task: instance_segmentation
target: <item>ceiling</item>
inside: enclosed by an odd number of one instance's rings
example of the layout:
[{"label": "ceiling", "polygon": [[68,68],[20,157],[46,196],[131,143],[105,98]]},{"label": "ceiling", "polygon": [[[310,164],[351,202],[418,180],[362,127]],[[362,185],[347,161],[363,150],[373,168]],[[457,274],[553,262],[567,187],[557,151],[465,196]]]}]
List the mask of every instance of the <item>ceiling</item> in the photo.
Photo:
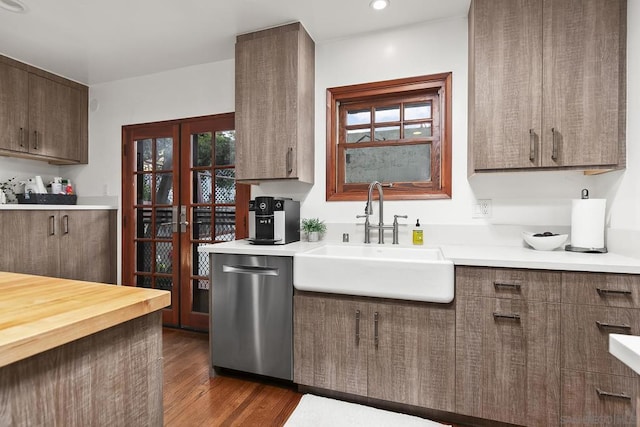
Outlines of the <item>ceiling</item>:
[{"label": "ceiling", "polygon": [[301,21],[317,44],[337,39],[433,20],[467,15],[470,0],[391,0],[391,5],[384,11],[375,11],[370,8],[368,0],[24,0],[29,10],[26,14],[20,14],[0,9],[0,53],[88,85],[233,58],[235,35],[295,21]]}]

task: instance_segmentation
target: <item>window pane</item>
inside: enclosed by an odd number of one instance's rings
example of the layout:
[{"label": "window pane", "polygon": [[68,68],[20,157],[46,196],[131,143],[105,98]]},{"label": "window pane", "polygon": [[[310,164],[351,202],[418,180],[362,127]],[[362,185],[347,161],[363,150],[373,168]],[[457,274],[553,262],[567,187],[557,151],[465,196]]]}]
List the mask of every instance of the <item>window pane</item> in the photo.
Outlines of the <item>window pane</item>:
[{"label": "window pane", "polygon": [[211,203],[212,187],[212,183],[211,172],[207,170],[208,171],[194,171],[193,176],[194,181],[193,184],[194,185],[193,192],[193,203]]},{"label": "window pane", "polygon": [[152,174],[137,174],[136,177],[136,204],[151,204],[152,184]]},{"label": "window pane", "polygon": [[371,122],[371,114],[370,110],[366,109],[367,110],[353,110],[347,111],[347,126],[351,125],[368,124]]},{"label": "window pane", "polygon": [[235,203],[235,192],[236,188],[235,173],[235,169],[221,169],[215,171],[215,203]]},{"label": "window pane", "polygon": [[172,263],[173,247],[172,242],[156,242],[156,272],[161,273],[172,273]]},{"label": "window pane", "polygon": [[389,106],[387,107],[377,107],[375,110],[375,122],[378,123],[396,121],[396,122],[400,120],[400,106]]},{"label": "window pane", "polygon": [[173,228],[172,220],[173,222],[172,212],[172,208],[156,208],[155,211],[155,225],[156,229],[155,238],[172,238]]},{"label": "window pane", "polygon": [[137,241],[136,244],[136,252],[135,256],[136,268],[136,272],[151,272],[152,249],[151,242],[145,241]]},{"label": "window pane", "polygon": [[212,209],[211,206],[199,206],[197,207],[193,207],[192,230],[192,238],[195,240],[211,240],[211,213]]},{"label": "window pane", "polygon": [[156,174],[156,195],[155,204],[172,204],[173,200],[173,173],[165,173],[161,174]]},{"label": "window pane", "polygon": [[170,170],[172,167],[173,142],[172,138],[158,138],[156,141],[156,170]]},{"label": "window pane", "polygon": [[346,141],[347,143],[368,142],[370,141],[370,129],[361,129],[347,130]]},{"label": "window pane", "polygon": [[368,183],[374,180],[385,182],[402,182],[431,181],[430,163],[431,155],[431,148],[430,144],[401,146],[361,148],[357,149],[347,149],[345,161],[346,183]]},{"label": "window pane", "polygon": [[211,166],[212,148],[212,134],[209,132],[205,133],[197,134],[192,135],[192,143],[196,146],[193,154],[194,158],[193,164],[196,166]]},{"label": "window pane", "polygon": [[410,104],[405,105],[404,116],[404,120],[427,119],[431,118],[431,103],[429,102],[422,103]]},{"label": "window pane", "polygon": [[142,209],[139,208],[135,210],[136,215],[135,228],[136,228],[135,235],[138,238],[151,238],[151,225],[152,209],[148,208]]},{"label": "window pane", "polygon": [[231,206],[225,207],[225,206],[215,208],[215,240],[220,241],[231,241],[235,239],[235,207]]},{"label": "window pane", "polygon": [[396,140],[400,139],[400,126],[391,126],[389,127],[378,127],[374,129],[374,141],[383,141]]},{"label": "window pane", "polygon": [[138,171],[151,171],[153,167],[152,162],[152,139],[145,139],[143,140],[136,141],[137,154],[136,169]]},{"label": "window pane", "polygon": [[407,139],[417,138],[432,137],[432,132],[431,123],[422,123],[418,124],[411,124],[405,125],[404,130],[404,138]]},{"label": "window pane", "polygon": [[215,164],[218,166],[222,166],[233,165],[235,162],[235,130],[216,132],[215,137],[216,137],[215,148]]}]

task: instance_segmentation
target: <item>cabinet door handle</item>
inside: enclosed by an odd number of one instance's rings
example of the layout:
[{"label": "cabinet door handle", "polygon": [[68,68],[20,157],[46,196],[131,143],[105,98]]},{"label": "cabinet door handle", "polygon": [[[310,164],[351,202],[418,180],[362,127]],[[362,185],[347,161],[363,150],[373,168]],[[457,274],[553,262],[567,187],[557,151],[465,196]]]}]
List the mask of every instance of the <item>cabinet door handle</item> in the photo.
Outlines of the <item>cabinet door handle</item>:
[{"label": "cabinet door handle", "polygon": [[19,129],[19,145],[20,147],[24,147],[24,129],[25,128],[21,127]]},{"label": "cabinet door handle", "polygon": [[551,129],[552,135],[552,152],[551,156],[552,160],[557,161],[558,153],[557,137],[556,135],[557,133],[554,127]]},{"label": "cabinet door handle", "polygon": [[619,329],[624,330],[630,333],[631,331],[631,326],[626,324],[613,324],[605,322],[596,321],[596,325],[597,325],[599,329]]},{"label": "cabinet door handle", "polygon": [[38,132],[36,129],[34,132],[34,144],[33,148],[37,150],[38,148]]},{"label": "cabinet door handle", "polygon": [[376,350],[378,348],[379,340],[378,330],[379,318],[379,314],[380,313],[376,312],[374,314],[374,342]]},{"label": "cabinet door handle", "polygon": [[618,290],[610,289],[596,288],[597,293],[601,296],[606,296],[610,294],[623,295],[632,295],[632,291],[630,290]]},{"label": "cabinet door handle", "polygon": [[287,174],[291,174],[293,170],[293,148],[289,146],[286,156],[286,160]]},{"label": "cabinet door handle", "polygon": [[51,236],[55,235],[55,217],[52,215],[50,215],[49,218],[49,236]]},{"label": "cabinet door handle", "polygon": [[521,318],[519,314],[515,313],[504,313],[494,312],[493,314],[494,320],[501,319],[507,319],[517,321],[519,322]]},{"label": "cabinet door handle", "polygon": [[506,282],[494,281],[493,284],[496,289],[501,287],[513,289],[519,291],[521,290],[521,284],[517,282]]},{"label": "cabinet door handle", "polygon": [[69,234],[69,217],[68,215],[64,215],[63,218],[63,234]]},{"label": "cabinet door handle", "polygon": [[597,387],[596,386],[596,391],[598,395],[600,398],[607,397],[622,399],[627,400],[632,400],[630,396],[624,393],[616,393],[604,391]]},{"label": "cabinet door handle", "polygon": [[530,147],[529,160],[532,162],[536,161],[535,160],[535,133],[533,129],[529,129],[530,141]]},{"label": "cabinet door handle", "polygon": [[355,333],[356,345],[359,345],[360,337],[360,319],[361,315],[360,310],[356,310],[355,315]]}]

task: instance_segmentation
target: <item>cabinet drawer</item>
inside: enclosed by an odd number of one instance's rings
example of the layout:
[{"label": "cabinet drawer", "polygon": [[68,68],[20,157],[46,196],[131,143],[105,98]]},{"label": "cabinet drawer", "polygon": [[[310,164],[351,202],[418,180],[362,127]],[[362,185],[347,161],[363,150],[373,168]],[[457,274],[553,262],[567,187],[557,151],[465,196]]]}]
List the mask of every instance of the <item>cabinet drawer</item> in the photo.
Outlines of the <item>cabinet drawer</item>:
[{"label": "cabinet drawer", "polygon": [[456,294],[462,295],[490,297],[544,301],[551,302],[560,302],[562,273],[558,272],[540,270],[476,267],[456,267]]},{"label": "cabinet drawer", "polygon": [[457,299],[456,307],[456,412],[461,414],[514,424],[536,426],[557,425],[560,413],[560,403],[558,398],[560,391],[560,344],[559,340],[560,304],[553,304],[512,299],[464,297]]},{"label": "cabinet drawer", "polygon": [[633,371],[608,352],[609,333],[626,333],[636,335],[640,334],[640,310],[636,309],[614,308],[582,305],[562,304],[562,368],[610,374],[630,376],[634,375]]},{"label": "cabinet drawer", "polygon": [[638,384],[638,379],[629,377],[599,374],[567,370],[562,371],[562,405],[561,426],[584,426],[588,425],[609,426],[636,426],[636,412]]},{"label": "cabinet drawer", "polygon": [[597,273],[583,273],[565,272],[563,275],[562,302],[566,303],[599,305],[613,307],[640,308],[640,275]]}]

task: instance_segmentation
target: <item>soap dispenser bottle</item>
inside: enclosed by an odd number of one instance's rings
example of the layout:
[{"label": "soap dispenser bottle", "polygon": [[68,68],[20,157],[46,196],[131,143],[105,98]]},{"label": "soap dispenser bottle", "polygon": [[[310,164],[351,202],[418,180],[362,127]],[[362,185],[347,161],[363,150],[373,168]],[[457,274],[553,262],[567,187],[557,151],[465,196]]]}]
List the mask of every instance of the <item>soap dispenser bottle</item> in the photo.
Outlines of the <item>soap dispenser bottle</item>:
[{"label": "soap dispenser bottle", "polygon": [[413,230],[413,244],[416,245],[423,245],[423,229],[422,229],[418,219],[417,219],[415,227]]}]

